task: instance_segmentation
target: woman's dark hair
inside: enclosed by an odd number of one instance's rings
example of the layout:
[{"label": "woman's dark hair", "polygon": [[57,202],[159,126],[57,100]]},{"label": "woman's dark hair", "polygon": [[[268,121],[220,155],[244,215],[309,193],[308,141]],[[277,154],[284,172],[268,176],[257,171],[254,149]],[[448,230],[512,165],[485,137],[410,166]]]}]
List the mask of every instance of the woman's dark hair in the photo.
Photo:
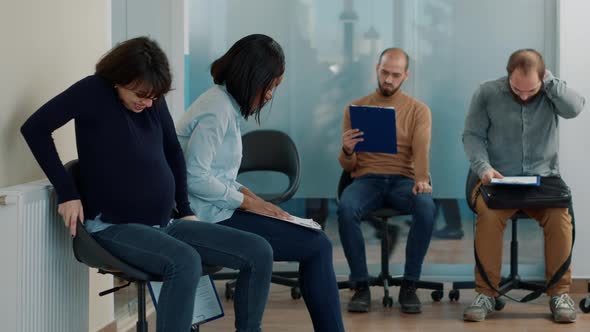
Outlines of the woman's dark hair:
[{"label": "woman's dark hair", "polygon": [[[283,51],[280,45],[270,37],[262,34],[252,34],[239,40],[222,56],[213,62],[211,66],[211,74],[215,84],[225,85],[227,90],[239,105],[242,116],[246,119],[250,116],[254,115],[257,122],[259,122],[259,114],[264,104],[265,92],[269,90],[273,81],[284,73],[285,67],[285,60]],[[259,98],[258,107],[252,108],[256,98]]]},{"label": "woman's dark hair", "polygon": [[145,84],[150,88],[147,95],[142,97],[158,98],[170,91],[172,77],[166,55],[155,41],[145,37],[137,37],[120,43],[103,56],[96,65],[96,75],[97,75],[111,82],[112,84],[126,86],[133,83],[131,88]]}]

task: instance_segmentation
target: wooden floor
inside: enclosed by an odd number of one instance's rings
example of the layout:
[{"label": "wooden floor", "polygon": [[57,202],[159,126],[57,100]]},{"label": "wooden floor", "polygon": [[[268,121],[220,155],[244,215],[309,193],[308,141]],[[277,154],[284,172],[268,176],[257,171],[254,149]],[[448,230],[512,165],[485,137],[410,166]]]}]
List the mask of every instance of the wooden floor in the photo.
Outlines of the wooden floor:
[{"label": "wooden floor", "polygon": [[[372,291],[372,311],[367,314],[353,314],[346,312],[346,304],[353,293],[347,290],[341,290],[342,312],[346,331],[353,332],[380,331],[468,331],[472,332],[485,331],[536,331],[590,331],[590,314],[578,313],[578,321],[573,324],[557,324],[552,322],[549,312],[548,297],[542,297],[531,304],[522,304],[509,302],[503,310],[495,313],[486,321],[478,323],[467,323],[462,321],[462,310],[470,303],[474,296],[474,291],[462,291],[459,303],[451,302],[446,298],[437,303],[431,302],[429,291],[419,291],[419,296],[423,304],[423,314],[413,315],[402,314],[397,303],[397,290],[393,290],[394,300],[394,307],[390,309],[385,309],[381,306],[382,288],[374,287]],[[266,308],[263,321],[263,332],[295,332],[314,331],[303,300],[291,300],[289,288],[273,285],[269,301]],[[233,331],[234,318],[233,303],[222,300],[225,312],[225,317],[202,326],[200,331]],[[573,294],[577,303],[584,296]],[[514,291],[515,296],[526,294],[523,292]],[[223,282],[218,282],[218,289],[223,289]]]},{"label": "wooden floor", "polygon": [[[476,323],[466,323],[462,321],[462,311],[472,301],[475,294],[473,290],[462,290],[459,303],[449,301],[447,295],[451,286],[447,283],[445,287],[445,298],[439,303],[432,303],[429,291],[419,291],[419,296],[423,304],[423,313],[418,315],[401,314],[397,302],[397,288],[393,288],[394,308],[384,309],[381,304],[383,292],[381,287],[372,287],[373,304],[371,313],[365,314],[351,314],[346,311],[346,306],[353,292],[344,289],[340,293],[344,323],[347,331],[425,331],[432,332],[457,331],[590,331],[590,315],[579,312],[577,324],[559,325],[551,322],[547,296],[541,297],[532,304],[508,303],[502,311],[496,313],[484,322]],[[263,328],[264,332],[295,332],[314,331],[303,300],[292,300],[290,296],[290,288],[273,284],[264,315]],[[425,260],[425,267],[429,264],[459,264],[448,268],[455,268],[461,264],[468,264],[468,277],[472,277],[473,265],[473,246],[472,221],[467,219],[462,221],[465,237],[461,240],[449,240],[433,239]],[[534,221],[521,223],[519,227],[520,234],[527,234],[526,239],[522,237],[519,256],[521,264],[537,264],[543,261],[543,249],[542,232]],[[326,232],[334,247],[334,267],[339,279],[345,279],[349,272],[339,239],[335,220],[332,216],[327,225]],[[136,318],[134,310],[128,310],[129,303],[133,304],[135,300],[135,291],[131,289],[116,296],[117,309],[129,318],[123,320],[129,324],[122,324],[118,314],[119,331],[133,332]],[[365,223],[362,228],[365,238],[369,271],[373,275],[377,275],[379,270],[379,241],[375,238],[373,229]],[[233,303],[222,299],[225,317],[203,325],[200,331],[234,331],[234,322]],[[409,228],[402,219],[396,222],[402,227],[399,242],[391,258],[392,270],[395,266],[403,267],[405,256],[405,242]],[[587,282],[580,280],[579,285],[572,292],[577,304],[586,294]],[[503,242],[505,263],[509,262],[510,231],[507,231]],[[297,265],[279,263],[274,266],[275,270],[293,270]],[[216,281],[217,289],[223,299],[224,281]],[[155,314],[150,313],[150,331],[155,331]],[[521,298],[526,292],[516,291],[510,293]],[[436,280],[455,280],[441,278]]]}]

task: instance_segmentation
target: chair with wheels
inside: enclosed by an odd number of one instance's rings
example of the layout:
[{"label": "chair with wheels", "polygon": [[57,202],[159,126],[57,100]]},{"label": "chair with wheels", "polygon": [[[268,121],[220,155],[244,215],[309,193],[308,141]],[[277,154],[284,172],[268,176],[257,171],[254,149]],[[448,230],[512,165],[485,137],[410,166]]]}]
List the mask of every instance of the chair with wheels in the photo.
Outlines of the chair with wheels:
[{"label": "chair with wheels", "polygon": [[[272,130],[254,130],[242,136],[243,156],[238,174],[250,172],[270,171],[282,173],[288,177],[288,187],[281,192],[274,193],[256,194],[265,200],[274,204],[279,204],[288,201],[296,192],[299,186],[300,180],[300,161],[297,149],[291,138],[286,134],[280,131]],[[298,281],[299,275],[299,271],[284,271],[278,272],[274,271],[270,282],[286,286],[291,287],[291,298],[296,299],[301,298],[301,294]],[[235,286],[235,280],[226,283],[225,296],[228,300],[233,298]],[[236,279],[237,273],[219,273],[214,276],[214,279],[219,280]]]},{"label": "chair with wheels", "polygon": [[[512,231],[511,234],[510,259],[510,272],[508,277],[503,277],[500,283],[499,291],[505,293],[514,289],[521,289],[535,291],[543,289],[545,284],[545,280],[523,281],[520,276],[518,270],[518,225],[517,221],[520,219],[529,219],[531,218],[522,211],[518,211],[510,218]],[[467,176],[465,191],[468,207],[476,214],[472,199],[472,194],[480,178],[470,169]],[[449,293],[449,299],[452,301],[458,301],[460,297],[460,289],[471,289],[475,288],[475,281],[468,281],[466,282],[453,282],[452,289]],[[500,310],[504,307],[505,303],[502,299],[496,297],[496,310]]]},{"label": "chair with wheels", "polygon": [[[381,208],[372,212],[365,216],[364,220],[375,220],[377,225],[381,226],[381,271],[377,277],[371,277],[369,281],[369,286],[381,286],[385,289],[382,303],[384,307],[392,307],[393,303],[393,299],[389,294],[389,286],[401,286],[403,278],[390,276],[389,267],[389,255],[388,250],[391,240],[388,233],[388,223],[391,218],[399,216],[407,215],[407,213],[389,208]],[[443,298],[443,283],[437,282],[430,282],[420,280],[416,282],[416,288],[433,290],[430,297],[437,302]],[[338,184],[337,198],[338,202],[342,193],[347,186],[351,184],[353,180],[348,172],[343,171]],[[339,289],[350,288],[354,287],[351,281],[340,281],[338,284]]]},{"label": "chair with wheels", "polygon": [[[162,281],[162,276],[151,275],[135,267],[120,260],[112,255],[106,250],[88,233],[83,225],[78,220],[76,228],[76,235],[73,240],[73,249],[74,255],[78,261],[92,268],[96,268],[100,274],[110,274],[128,282],[124,285],[100,292],[98,296],[103,296],[127,287],[134,283],[137,289],[138,309],[138,319],[136,325],[136,332],[148,332],[148,325],[146,317],[146,300],[145,293],[147,283],[151,281]],[[65,165],[65,167],[75,180],[78,185],[80,174],[78,160],[72,160]],[[203,275],[215,273],[222,267],[203,265]],[[192,331],[198,331],[198,326],[193,326]],[[84,206],[83,198],[82,202]]]}]

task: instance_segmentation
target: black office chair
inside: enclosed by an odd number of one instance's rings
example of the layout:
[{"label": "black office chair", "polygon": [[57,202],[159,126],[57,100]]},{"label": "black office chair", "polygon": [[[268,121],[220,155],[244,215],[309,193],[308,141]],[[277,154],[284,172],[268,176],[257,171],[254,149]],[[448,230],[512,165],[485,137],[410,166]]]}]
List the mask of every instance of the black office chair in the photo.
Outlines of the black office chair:
[{"label": "black office chair", "polygon": [[[369,282],[369,286],[381,286],[385,289],[382,303],[384,307],[391,307],[393,304],[393,300],[389,293],[389,286],[400,286],[403,278],[399,277],[391,277],[389,270],[389,259],[388,250],[391,240],[387,231],[389,219],[398,216],[407,215],[407,213],[388,208],[381,208],[368,214],[362,219],[371,219],[378,220],[381,228],[381,270],[379,276],[370,278]],[[416,282],[416,288],[433,290],[431,294],[432,301],[440,301],[443,296],[443,283],[437,282],[429,282],[420,280]],[[338,184],[337,198],[338,202],[342,193],[347,186],[351,184],[353,180],[348,172],[343,171]],[[355,287],[351,281],[340,281],[338,284],[339,289],[350,288]]]},{"label": "black office chair", "polygon": [[[510,273],[508,277],[503,277],[500,283],[499,291],[505,293],[514,289],[523,289],[533,291],[543,289],[545,284],[545,280],[527,281],[523,281],[519,275],[518,268],[518,232],[517,221],[520,219],[529,219],[531,218],[522,211],[518,211],[510,218],[512,227],[510,257]],[[473,191],[479,180],[479,176],[470,169],[467,176],[465,189],[465,193],[468,205],[471,210],[476,213],[475,207],[473,206],[472,195]],[[449,299],[456,302],[460,297],[460,289],[471,289],[475,288],[475,284],[472,280],[465,282],[453,282],[452,289],[449,293]],[[501,310],[506,303],[497,297],[496,302],[496,310]]]},{"label": "black office chair", "polygon": [[[98,269],[98,273],[103,274],[110,274],[127,281],[127,284],[100,292],[98,296],[103,296],[112,293],[129,286],[134,282],[137,288],[138,308],[138,320],[136,324],[136,332],[148,332],[148,324],[146,318],[146,303],[145,292],[147,283],[151,281],[162,281],[162,277],[149,274],[135,267],[120,260],[112,255],[106,250],[88,233],[83,225],[78,220],[76,228],[76,235],[73,240],[73,249],[74,255],[78,261],[90,267]],[[72,160],[65,165],[65,167],[75,180],[79,185],[80,173],[78,160]],[[219,271],[222,267],[203,265],[203,275],[210,274]],[[193,326],[191,331],[199,331],[199,326]]]},{"label": "black office chair", "polygon": [[[243,135],[242,139],[243,151],[239,174],[250,172],[269,171],[279,172],[287,176],[289,183],[286,189],[281,192],[266,194],[256,194],[265,200],[274,204],[278,204],[288,201],[296,192],[300,183],[300,161],[297,149],[291,138],[286,134],[280,131],[272,130],[256,130]],[[291,295],[293,299],[297,299],[301,298],[301,294],[298,281],[299,275],[299,271],[284,271],[282,272],[273,272],[270,282],[286,286],[291,287]],[[235,286],[235,281],[226,282],[225,296],[227,300],[233,298]],[[219,280],[236,279],[237,273],[219,273],[214,276],[214,279]]]}]

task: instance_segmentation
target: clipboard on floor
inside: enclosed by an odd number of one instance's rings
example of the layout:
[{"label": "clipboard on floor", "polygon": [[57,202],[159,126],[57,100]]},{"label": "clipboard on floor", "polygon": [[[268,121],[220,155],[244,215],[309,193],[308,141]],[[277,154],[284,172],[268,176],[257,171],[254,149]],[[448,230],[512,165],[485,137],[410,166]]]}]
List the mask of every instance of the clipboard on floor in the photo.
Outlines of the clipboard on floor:
[{"label": "clipboard on floor", "polygon": [[[224,313],[223,309],[213,281],[209,275],[205,275],[200,278],[196,292],[192,323],[193,329],[204,323],[223,317]],[[148,282],[148,289],[154,305],[157,311],[157,299],[159,296],[162,285],[162,282]]]},{"label": "clipboard on floor", "polygon": [[384,153],[391,154],[397,154],[397,145],[396,122],[395,109],[392,107],[382,107],[350,105],[349,110],[351,128],[360,130],[363,134],[363,141],[358,143],[355,147],[355,152]]}]

